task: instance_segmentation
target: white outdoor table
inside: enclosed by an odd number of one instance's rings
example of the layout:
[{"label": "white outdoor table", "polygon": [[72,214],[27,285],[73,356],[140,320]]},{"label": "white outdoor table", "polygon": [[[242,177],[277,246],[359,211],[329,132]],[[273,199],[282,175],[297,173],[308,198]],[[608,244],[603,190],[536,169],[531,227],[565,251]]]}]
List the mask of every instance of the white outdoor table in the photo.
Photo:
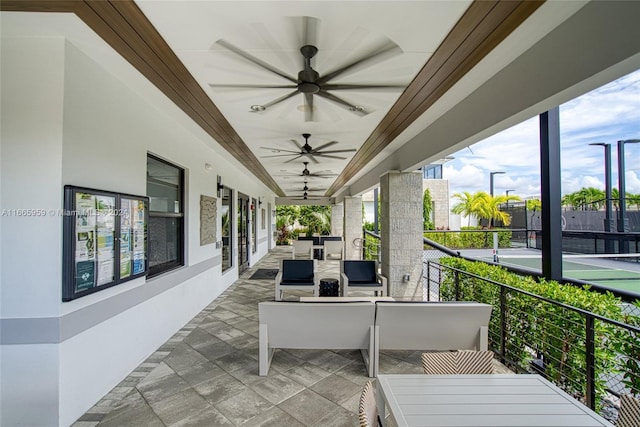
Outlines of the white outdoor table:
[{"label": "white outdoor table", "polygon": [[606,420],[539,375],[528,374],[498,375],[390,375],[380,374],[377,378],[377,390],[376,399],[381,418],[384,423],[385,403],[398,426],[453,426],[496,427],[503,426],[552,427],[562,427],[614,426]]}]

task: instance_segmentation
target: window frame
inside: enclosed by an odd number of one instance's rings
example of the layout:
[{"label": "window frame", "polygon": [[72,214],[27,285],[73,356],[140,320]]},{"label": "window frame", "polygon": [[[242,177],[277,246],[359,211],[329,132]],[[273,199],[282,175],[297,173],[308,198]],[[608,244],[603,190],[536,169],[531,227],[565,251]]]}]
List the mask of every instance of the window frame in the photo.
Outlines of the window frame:
[{"label": "window frame", "polygon": [[[185,266],[185,216],[184,211],[185,189],[185,169],[175,164],[147,152],[147,170],[149,159],[150,159],[176,169],[179,173],[178,193],[179,201],[179,212],[169,212],[155,211],[151,210],[151,202],[149,205],[149,228],[151,228],[152,218],[175,218],[179,221],[176,232],[178,237],[177,259],[153,266],[149,265],[148,278],[150,278],[181,267]],[[149,263],[150,265],[153,257],[153,249],[149,238]],[[149,177],[147,177],[147,195],[150,201],[152,196],[149,193]],[[151,236],[151,231],[148,229],[148,235]]]}]

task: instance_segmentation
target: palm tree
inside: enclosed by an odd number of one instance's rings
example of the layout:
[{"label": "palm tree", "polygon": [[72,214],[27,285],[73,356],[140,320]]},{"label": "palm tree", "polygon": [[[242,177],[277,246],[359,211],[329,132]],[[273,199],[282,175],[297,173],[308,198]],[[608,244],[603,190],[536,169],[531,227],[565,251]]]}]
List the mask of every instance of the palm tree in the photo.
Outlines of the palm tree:
[{"label": "palm tree", "polygon": [[489,221],[489,226],[492,227],[493,222],[497,220],[501,222],[507,227],[511,222],[511,215],[508,213],[500,210],[500,206],[508,201],[506,200],[513,201],[521,200],[518,196],[510,196],[502,195],[492,196],[485,192],[479,192],[474,195],[473,210],[479,218],[488,219]]},{"label": "palm tree", "polygon": [[452,207],[451,211],[455,214],[461,214],[468,217],[468,227],[470,224],[470,220],[471,216],[476,216],[474,209],[474,198],[478,193],[472,195],[471,193],[468,192],[456,193],[451,196],[460,201]]}]

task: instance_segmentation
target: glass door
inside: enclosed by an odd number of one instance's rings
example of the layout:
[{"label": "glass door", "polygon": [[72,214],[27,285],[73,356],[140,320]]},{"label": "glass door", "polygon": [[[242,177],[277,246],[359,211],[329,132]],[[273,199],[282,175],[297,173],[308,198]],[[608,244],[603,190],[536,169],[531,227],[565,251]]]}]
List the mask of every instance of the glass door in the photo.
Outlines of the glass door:
[{"label": "glass door", "polygon": [[238,219],[238,274],[240,274],[248,268],[250,240],[249,230],[250,214],[250,200],[248,196],[238,192],[238,211],[237,209]]}]

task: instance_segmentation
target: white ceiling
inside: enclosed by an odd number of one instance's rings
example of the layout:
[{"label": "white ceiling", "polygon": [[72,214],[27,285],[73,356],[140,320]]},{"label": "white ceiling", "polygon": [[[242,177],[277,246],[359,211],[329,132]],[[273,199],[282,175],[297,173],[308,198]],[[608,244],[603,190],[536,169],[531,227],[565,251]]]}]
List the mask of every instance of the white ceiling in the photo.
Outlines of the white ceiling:
[{"label": "white ceiling", "polygon": [[[409,84],[469,5],[470,1],[389,1],[377,2],[277,1],[243,2],[196,1],[184,2],[138,0],[141,9],[246,143],[287,194],[301,194],[303,161],[310,161],[308,168],[311,172],[339,174],[354,153],[335,153],[346,159],[318,158],[316,164],[306,156],[287,163],[296,156],[264,158],[279,153],[274,150],[297,150],[292,139],[304,145],[303,133],[310,133],[309,144],[314,148],[337,140],[328,150],[358,149],[403,91],[349,90],[331,92],[351,103],[364,107],[368,114],[362,117],[333,102],[315,95],[313,121],[305,121],[303,94],[298,94],[259,113],[250,112],[251,105],[263,105],[289,93],[292,89],[255,89],[213,88],[209,84],[254,84],[277,85],[290,83],[281,77],[265,70],[217,44],[222,39],[293,77],[303,68],[303,57],[299,49],[303,44],[302,17],[312,17],[317,21],[316,38],[317,54],[312,61],[312,67],[322,75],[354,61],[389,39],[397,44],[403,52],[386,60],[341,75],[331,83],[374,84]],[[317,188],[327,188],[333,179],[308,177]]]},{"label": "white ceiling", "polygon": [[[303,60],[299,49],[303,43],[302,16],[316,19],[318,52],[311,65],[322,75],[352,62],[386,40],[396,43],[403,52],[390,59],[356,68],[337,77],[332,83],[357,84],[409,84],[472,2],[466,1],[200,1],[136,0],[139,7],[246,144],[289,197],[302,195],[304,158],[284,163],[293,157],[263,157],[297,149],[291,140],[304,145],[303,133],[310,133],[309,144],[314,148],[337,140],[328,150],[360,149],[403,91],[346,90],[332,92],[368,112],[362,117],[334,103],[314,95],[314,121],[305,121],[303,94],[299,94],[260,113],[250,112],[251,105],[263,105],[288,93],[291,89],[254,89],[212,88],[210,84],[250,84],[282,85],[290,82],[238,56],[216,43],[220,38],[294,78],[302,68]],[[377,184],[379,175],[391,169],[411,170],[534,115],[640,67],[639,27],[622,23],[637,15],[639,2],[547,1],[366,165],[330,196],[356,195]],[[191,120],[73,14],[3,13],[2,35],[62,35],[137,91],[158,104],[170,104],[179,120]],[[310,172],[331,174],[326,178],[307,178],[308,186],[317,190],[309,194],[321,196],[347,164],[355,152],[340,153],[345,159],[318,158],[307,166]]]}]

